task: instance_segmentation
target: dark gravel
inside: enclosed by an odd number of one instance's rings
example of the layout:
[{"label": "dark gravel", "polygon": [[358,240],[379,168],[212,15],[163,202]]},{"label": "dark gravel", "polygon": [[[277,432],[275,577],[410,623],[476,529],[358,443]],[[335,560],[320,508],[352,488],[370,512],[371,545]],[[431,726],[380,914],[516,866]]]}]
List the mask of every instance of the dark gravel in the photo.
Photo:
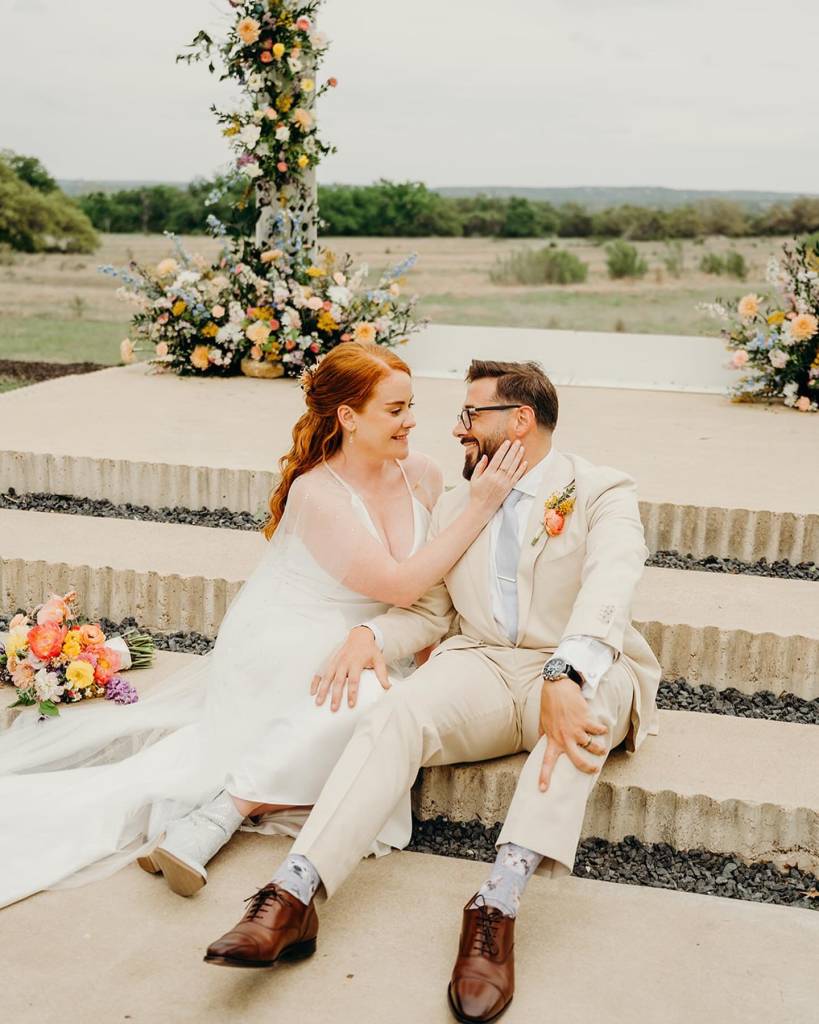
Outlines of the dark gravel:
[{"label": "dark gravel", "polygon": [[179,507],[167,507],[158,509],[128,503],[116,504],[106,499],[79,498],[70,496],[44,493],[32,493],[18,494],[13,487],[0,494],[0,508],[134,520],[152,522],[171,523],[249,531],[260,530],[262,523],[247,512],[233,512],[224,508],[212,510],[203,508],[195,510]]},{"label": "dark gravel", "polygon": [[91,362],[63,363],[40,362],[36,361],[0,359],[0,376],[12,378],[27,384],[31,384],[67,375],[82,374],[109,368],[108,366]]},{"label": "dark gravel", "polygon": [[681,678],[672,681],[663,680],[660,685],[657,701],[658,707],[665,709],[691,711],[750,718],[760,718],[784,722],[807,724],[819,724],[819,699],[807,700],[785,691],[777,695],[767,690],[748,695],[734,688],[719,690],[707,685],[693,686]]},{"label": "dark gravel", "polygon": [[[784,904],[815,910],[819,909],[819,880],[816,876],[793,867],[783,871],[770,862],[757,862],[747,865],[728,856],[700,850],[679,851],[667,844],[644,844],[633,836],[629,836],[617,844],[598,838],[585,839],[579,846],[574,867],[576,876],[627,884],[642,885],[768,903]],[[501,828],[500,824],[488,827],[479,822],[460,823],[439,818],[422,822],[415,820],[409,850],[490,863],[495,859],[495,843]]]},{"label": "dark gravel", "polygon": [[770,562],[763,558],[753,562],[747,562],[732,558],[722,558],[715,556],[696,558],[690,554],[685,555],[673,550],[661,550],[650,556],[646,562],[647,566],[732,574],[741,574],[788,579],[815,581],[819,582],[819,565],[813,562],[804,562],[793,564],[787,559]]},{"label": "dark gravel", "polygon": [[[52,512],[108,518],[120,518],[150,522],[173,523],[248,531],[260,530],[264,521],[247,512],[233,512],[227,509],[189,509],[180,506],[156,508],[128,503],[116,504],[106,499],[93,499],[38,492],[18,494],[13,487],[0,494],[0,508]],[[769,562],[764,558],[754,562],[744,562],[737,559],[712,556],[698,558],[672,550],[661,550],[650,556],[646,563],[648,566],[734,574],[742,574],[819,582],[819,565],[811,562],[792,564],[787,560]]]}]

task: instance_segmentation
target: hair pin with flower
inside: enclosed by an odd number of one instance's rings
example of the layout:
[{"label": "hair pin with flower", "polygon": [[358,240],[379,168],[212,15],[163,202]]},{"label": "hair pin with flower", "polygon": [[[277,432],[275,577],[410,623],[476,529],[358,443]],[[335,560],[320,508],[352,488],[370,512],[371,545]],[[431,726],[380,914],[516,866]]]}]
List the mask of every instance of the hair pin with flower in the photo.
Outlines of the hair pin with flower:
[{"label": "hair pin with flower", "polygon": [[557,536],[563,532],[566,519],[574,509],[575,503],[576,484],[574,480],[561,491],[553,494],[544,502],[543,525],[531,542],[533,547],[545,533],[550,537]]}]

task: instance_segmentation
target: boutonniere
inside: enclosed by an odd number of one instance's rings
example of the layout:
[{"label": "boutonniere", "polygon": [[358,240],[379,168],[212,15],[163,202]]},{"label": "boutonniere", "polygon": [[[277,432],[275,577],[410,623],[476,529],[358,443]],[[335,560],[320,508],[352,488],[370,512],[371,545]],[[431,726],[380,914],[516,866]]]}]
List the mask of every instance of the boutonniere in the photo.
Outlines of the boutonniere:
[{"label": "boutonniere", "polygon": [[545,533],[550,537],[558,536],[563,531],[566,518],[574,510],[576,485],[574,480],[560,492],[555,492],[544,502],[543,525],[531,542],[533,547]]}]

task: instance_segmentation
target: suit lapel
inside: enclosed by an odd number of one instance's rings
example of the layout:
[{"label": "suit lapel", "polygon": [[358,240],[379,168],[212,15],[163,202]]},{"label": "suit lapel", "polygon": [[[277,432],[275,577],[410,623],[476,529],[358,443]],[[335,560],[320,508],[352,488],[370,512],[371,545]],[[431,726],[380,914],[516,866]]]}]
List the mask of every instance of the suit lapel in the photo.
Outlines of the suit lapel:
[{"label": "suit lapel", "polygon": [[[574,478],[574,467],[570,459],[558,451],[555,451],[534,500],[522,543],[517,576],[518,606],[518,643],[523,635],[532,602],[534,571],[537,560],[550,544],[554,544],[559,538],[550,538],[543,529],[544,504],[552,494],[562,491]],[[537,536],[537,540],[533,545],[532,540]],[[565,528],[569,529],[569,519]]]}]

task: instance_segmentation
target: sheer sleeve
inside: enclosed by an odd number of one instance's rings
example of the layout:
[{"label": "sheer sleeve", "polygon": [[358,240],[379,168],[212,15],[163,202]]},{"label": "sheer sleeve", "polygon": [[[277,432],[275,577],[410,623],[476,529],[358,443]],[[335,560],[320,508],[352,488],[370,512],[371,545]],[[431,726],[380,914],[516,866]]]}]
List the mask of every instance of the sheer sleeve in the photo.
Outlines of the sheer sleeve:
[{"label": "sheer sleeve", "polygon": [[404,469],[411,489],[413,493],[429,511],[433,509],[443,491],[443,474],[438,464],[427,455],[419,453],[413,453],[404,461]]}]

